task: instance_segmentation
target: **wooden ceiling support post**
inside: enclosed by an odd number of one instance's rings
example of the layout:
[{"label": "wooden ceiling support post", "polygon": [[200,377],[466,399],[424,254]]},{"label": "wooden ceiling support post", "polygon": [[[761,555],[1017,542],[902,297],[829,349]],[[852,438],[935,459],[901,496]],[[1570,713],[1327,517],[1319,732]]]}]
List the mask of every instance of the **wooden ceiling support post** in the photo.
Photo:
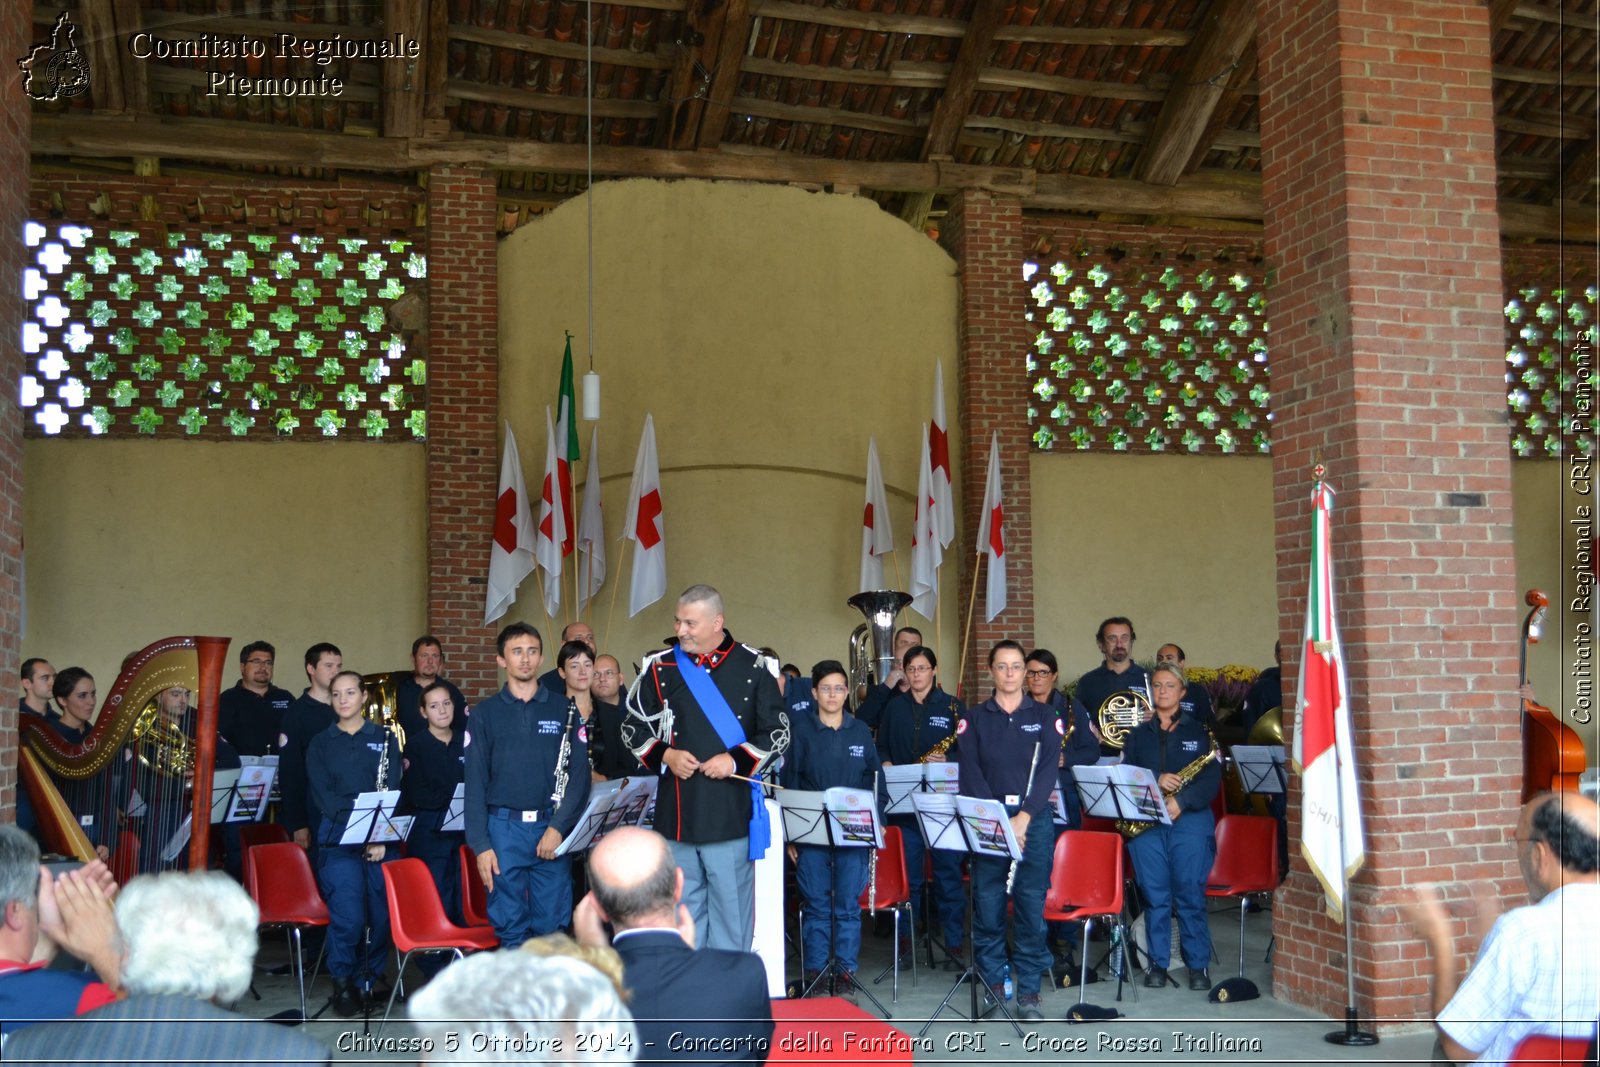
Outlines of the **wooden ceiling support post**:
[{"label": "wooden ceiling support post", "polygon": [[716,148],[720,144],[732,103],[738,91],[740,68],[751,28],[751,14],[748,0],[723,0],[720,16],[719,36],[713,52],[708,32],[706,46],[707,54],[714,55],[715,61],[710,71],[710,82],[695,130],[693,142],[684,141],[680,147]]},{"label": "wooden ceiling support post", "polygon": [[390,36],[401,35],[418,43],[419,55],[415,60],[397,59],[382,63],[381,132],[383,136],[407,138],[420,136],[423,128],[429,21],[424,8],[424,0],[384,0],[384,28]]}]

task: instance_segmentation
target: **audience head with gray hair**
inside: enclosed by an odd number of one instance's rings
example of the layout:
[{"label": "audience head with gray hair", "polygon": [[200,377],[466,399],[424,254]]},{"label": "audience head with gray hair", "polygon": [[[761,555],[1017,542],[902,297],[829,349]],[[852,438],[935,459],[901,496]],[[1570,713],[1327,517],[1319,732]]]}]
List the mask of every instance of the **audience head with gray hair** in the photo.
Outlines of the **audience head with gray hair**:
[{"label": "audience head with gray hair", "polygon": [[476,954],[452,964],[409,999],[409,1013],[422,1038],[430,1042],[425,1055],[428,1063],[549,1062],[632,1062],[639,1053],[633,1020],[611,980],[591,965],[569,956],[535,956],[525,952],[502,951]]},{"label": "audience head with gray hair", "polygon": [[123,889],[117,901],[116,916],[124,947],[122,982],[129,995],[184,996],[225,1005],[238,1000],[249,988],[257,948],[258,908],[243,889],[223,872],[174,872],[136,878]]},{"label": "audience head with gray hair", "polygon": [[24,962],[32,958],[37,936],[36,917],[41,855],[37,842],[27,833],[14,825],[2,825],[0,829],[0,958]]}]

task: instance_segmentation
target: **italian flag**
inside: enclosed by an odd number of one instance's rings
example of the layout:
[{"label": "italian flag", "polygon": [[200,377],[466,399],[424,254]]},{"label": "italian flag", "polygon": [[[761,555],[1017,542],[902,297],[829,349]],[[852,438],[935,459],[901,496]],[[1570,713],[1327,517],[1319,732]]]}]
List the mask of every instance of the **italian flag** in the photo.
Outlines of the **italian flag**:
[{"label": "italian flag", "polygon": [[1306,621],[1296,691],[1298,700],[1292,750],[1293,767],[1302,777],[1301,851],[1324,890],[1327,915],[1335,921],[1343,923],[1347,881],[1365,862],[1354,762],[1346,673],[1337,630],[1330,544],[1333,491],[1319,478],[1312,492],[1312,550]]},{"label": "italian flag", "polygon": [[555,437],[557,464],[557,478],[561,500],[561,511],[566,520],[565,535],[561,542],[561,556],[566,557],[574,552],[576,540],[576,523],[574,519],[574,493],[572,465],[580,459],[580,443],[576,424],[573,362],[570,335],[567,339],[560,380]]}]

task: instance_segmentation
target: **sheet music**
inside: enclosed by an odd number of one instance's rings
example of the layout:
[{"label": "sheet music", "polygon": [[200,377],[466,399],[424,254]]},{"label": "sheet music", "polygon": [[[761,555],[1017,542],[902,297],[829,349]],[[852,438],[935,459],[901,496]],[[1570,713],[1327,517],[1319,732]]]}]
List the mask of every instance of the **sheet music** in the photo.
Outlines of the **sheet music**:
[{"label": "sheet music", "polygon": [[1250,746],[1238,745],[1232,747],[1232,757],[1239,771],[1246,793],[1281,794],[1285,792],[1285,777],[1286,751],[1283,745]]},{"label": "sheet music", "polygon": [[883,768],[882,772],[888,799],[884,810],[886,814],[913,814],[913,809],[910,798],[913,793],[921,790],[924,779],[923,764],[899,764]]},{"label": "sheet music", "polygon": [[593,783],[586,804],[570,832],[566,835],[556,848],[555,855],[559,857],[582,851],[588,848],[600,837],[607,818],[613,810],[615,801],[622,788],[625,779]]},{"label": "sheet music", "polygon": [[264,815],[276,772],[276,760],[271,765],[264,762],[242,767],[224,821],[231,823],[260,821]]},{"label": "sheet music", "polygon": [[956,810],[956,801],[954,795],[945,793],[919,792],[910,795],[924,839],[929,847],[966,852],[970,850],[966,838],[962,833]]},{"label": "sheet music", "polygon": [[958,795],[954,799],[960,822],[965,831],[972,851],[975,855],[1012,860],[1020,859],[1023,851],[1014,834],[1009,815],[1003,804],[994,800],[972,798]]},{"label": "sheet music", "polygon": [[922,764],[925,769],[925,778],[928,791],[953,795],[957,793],[959,788],[959,763],[948,762]]},{"label": "sheet music", "polygon": [[1171,819],[1154,773],[1148,769],[1119,764],[1113,765],[1079,766],[1073,770],[1085,814],[1103,818],[1140,821],[1152,821],[1170,825]]},{"label": "sheet music", "polygon": [[457,783],[440,826],[440,832],[464,832],[464,782]]},{"label": "sheet music", "polygon": [[148,812],[148,805],[136,788],[130,790],[130,795],[125,814],[129,819],[136,819],[145,816]]},{"label": "sheet music", "polygon": [[176,859],[187,847],[190,840],[192,828],[192,813],[186,813],[183,818],[178,828],[161,850],[160,857],[164,863],[169,863]]},{"label": "sheet music", "polygon": [[[339,845],[361,845],[372,843],[403,840],[403,834],[399,833],[395,824],[402,820],[393,820],[393,813],[400,799],[400,792],[396,790],[360,793],[356,799],[349,819],[338,841]],[[409,832],[410,816],[404,820],[406,832]]]},{"label": "sheet music", "polygon": [[831,845],[825,808],[826,804],[824,792],[793,789],[786,788],[780,791],[777,798],[782,818],[784,840],[787,844],[825,846]]},{"label": "sheet music", "polygon": [[242,773],[242,767],[214,771],[213,778],[210,823],[215,824],[225,822],[229,806]]},{"label": "sheet music", "polygon": [[841,787],[833,787],[823,792],[823,799],[828,815],[834,845],[868,846],[880,848],[884,846],[883,835],[874,795],[871,790]]}]

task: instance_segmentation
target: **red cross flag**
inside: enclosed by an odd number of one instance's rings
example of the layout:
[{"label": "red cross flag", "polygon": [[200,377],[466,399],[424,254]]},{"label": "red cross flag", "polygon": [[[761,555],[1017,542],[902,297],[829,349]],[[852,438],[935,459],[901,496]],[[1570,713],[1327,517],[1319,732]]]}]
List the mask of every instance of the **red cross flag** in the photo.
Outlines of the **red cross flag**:
[{"label": "red cross flag", "polygon": [[1007,598],[1005,548],[1003,528],[1003,500],[999,461],[998,434],[994,433],[991,439],[985,495],[981,512],[978,540],[979,551],[987,554],[988,563],[986,585],[986,621],[991,621],[1006,608]]},{"label": "red cross flag", "polygon": [[914,520],[911,579],[912,608],[929,620],[934,620],[938,596],[938,573],[942,560],[942,550],[934,512],[935,500],[932,494],[929,435],[924,427],[921,447],[918,486],[918,494]]},{"label": "red cross flag", "polygon": [[488,626],[503,616],[515,599],[518,586],[533,569],[534,526],[514,435],[508,422],[506,426],[489,561],[484,625]]},{"label": "red cross flag", "polygon": [[659,472],[653,417],[647,414],[642,432],[629,492],[629,502],[624,524],[624,537],[636,542],[630,585],[630,618],[658,600],[666,592],[666,568]]},{"label": "red cross flag", "polygon": [[930,460],[931,494],[934,500],[934,524],[941,548],[950,546],[954,536],[954,514],[952,481],[942,368],[942,361],[936,361],[936,370],[932,416],[928,431]]}]

